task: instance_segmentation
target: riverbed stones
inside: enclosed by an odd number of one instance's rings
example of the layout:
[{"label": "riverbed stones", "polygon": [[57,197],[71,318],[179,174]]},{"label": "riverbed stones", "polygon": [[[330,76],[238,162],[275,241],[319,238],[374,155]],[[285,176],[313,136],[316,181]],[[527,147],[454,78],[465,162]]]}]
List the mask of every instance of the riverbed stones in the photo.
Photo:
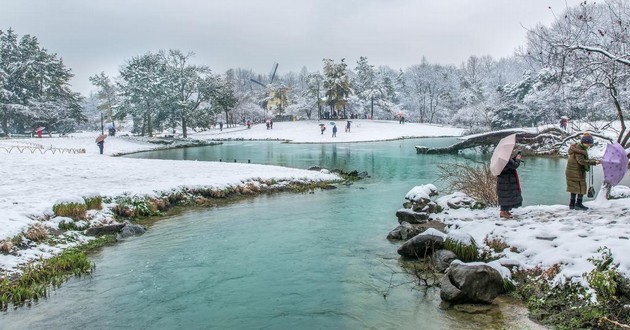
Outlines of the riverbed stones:
[{"label": "riverbed stones", "polygon": [[464,263],[456,261],[451,263],[446,273],[442,278],[440,283],[441,287],[440,296],[442,300],[452,304],[475,303],[491,303],[500,294],[504,292],[504,287],[503,278],[497,269],[483,263]]}]

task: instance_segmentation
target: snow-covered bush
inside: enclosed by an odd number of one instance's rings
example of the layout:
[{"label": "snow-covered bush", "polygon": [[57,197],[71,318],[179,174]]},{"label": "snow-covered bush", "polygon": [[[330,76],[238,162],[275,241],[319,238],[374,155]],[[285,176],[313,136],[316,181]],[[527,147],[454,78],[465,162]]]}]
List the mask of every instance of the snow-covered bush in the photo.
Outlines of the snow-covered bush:
[{"label": "snow-covered bush", "polygon": [[474,239],[470,234],[455,230],[448,233],[444,242],[444,248],[454,253],[458,256],[460,260],[465,261],[475,261],[479,259],[478,247]]}]

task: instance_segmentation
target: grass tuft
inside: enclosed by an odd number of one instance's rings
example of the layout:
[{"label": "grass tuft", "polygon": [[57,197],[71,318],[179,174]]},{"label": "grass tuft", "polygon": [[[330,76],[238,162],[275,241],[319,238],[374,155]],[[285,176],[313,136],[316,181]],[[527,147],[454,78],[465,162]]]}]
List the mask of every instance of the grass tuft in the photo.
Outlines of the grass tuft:
[{"label": "grass tuft", "polygon": [[87,209],[86,204],[82,203],[76,203],[65,203],[55,204],[53,207],[53,211],[56,216],[69,217],[77,220],[86,219]]}]

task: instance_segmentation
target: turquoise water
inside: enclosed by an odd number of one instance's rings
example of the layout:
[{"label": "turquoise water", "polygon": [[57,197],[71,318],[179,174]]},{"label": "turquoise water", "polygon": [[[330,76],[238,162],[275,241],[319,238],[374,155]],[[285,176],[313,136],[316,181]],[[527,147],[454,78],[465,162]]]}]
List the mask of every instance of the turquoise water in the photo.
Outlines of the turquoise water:
[{"label": "turquoise water", "polygon": [[[418,144],[438,146],[451,144],[451,138],[334,145],[286,144],[275,142],[232,142],[219,146],[164,151],[136,155],[132,157],[210,160],[223,160],[284,165],[301,168],[313,166],[367,171],[372,177],[338,189],[301,194],[287,193],[249,198],[234,204],[215,208],[193,209],[155,223],[146,234],[107,248],[95,255],[96,272],[88,278],[70,280],[45,300],[31,306],[0,314],[1,329],[389,329],[446,329],[501,328],[513,326],[514,319],[507,316],[489,320],[480,316],[470,317],[453,311],[440,309],[439,290],[423,288],[413,290],[412,277],[402,273],[396,251],[399,244],[387,241],[385,237],[397,224],[394,212],[401,207],[405,193],[415,185],[436,182],[436,164],[451,161],[471,161],[462,156],[439,156],[417,155],[413,147]],[[564,201],[564,160],[530,158],[521,170],[526,204],[542,204]]]}]

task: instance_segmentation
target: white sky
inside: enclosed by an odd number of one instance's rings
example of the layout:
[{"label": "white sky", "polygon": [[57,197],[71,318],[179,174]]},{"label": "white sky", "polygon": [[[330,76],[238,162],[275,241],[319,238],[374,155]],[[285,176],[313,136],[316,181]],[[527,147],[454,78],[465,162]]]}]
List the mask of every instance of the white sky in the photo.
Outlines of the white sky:
[{"label": "white sky", "polygon": [[86,94],[92,89],[87,77],[102,71],[116,77],[119,67],[132,57],[159,50],[175,48],[196,53],[195,62],[206,64],[217,73],[232,68],[252,69],[259,73],[269,73],[274,62],[279,62],[278,73],[301,70],[305,65],[310,71],[320,70],[323,57],[338,61],[344,57],[352,69],[360,56],[366,56],[372,65],[387,65],[396,69],[418,64],[424,55],[431,63],[459,64],[472,55],[491,55],[496,58],[510,56],[516,48],[525,44],[526,29],[539,23],[548,24],[554,20],[552,11],[559,15],[568,5],[576,4],[577,0],[447,0],[286,0],[117,0],[97,1],[75,0],[0,0],[0,30],[12,28],[20,35],[36,35],[43,47],[60,55],[76,76],[72,82],[74,90]]},{"label": "white sky", "polygon": [[[14,236],[35,222],[32,217],[51,213],[55,201],[69,201],[96,194],[113,197],[126,192],[142,194],[175,190],[190,186],[223,187],[243,184],[252,178],[275,179],[279,181],[296,179],[331,180],[334,176],[318,172],[274,166],[212,162],[140,159],[108,156],[114,153],[153,149],[160,146],[121,136],[109,137],[105,140],[106,155],[99,155],[94,139],[100,132],[88,132],[60,138],[0,139],[0,176],[3,180],[0,188],[0,241]],[[587,211],[569,210],[567,205],[533,205],[514,209],[515,219],[503,220],[498,217],[498,207],[472,211],[468,209],[450,210],[439,215],[441,221],[459,226],[458,231],[472,235],[478,244],[483,244],[485,237],[500,238],[519,252],[506,249],[500,263],[521,265],[525,267],[539,265],[546,267],[558,263],[562,264],[561,276],[583,280],[581,275],[594,268],[587,258],[597,255],[597,248],[604,246],[609,247],[623,274],[630,277],[630,255],[627,251],[630,234],[630,217],[627,198],[609,201],[599,194],[595,200],[588,200],[585,204],[592,208]],[[329,129],[325,135],[320,135],[316,121],[280,122],[274,124],[273,131],[260,124],[248,129],[241,127],[220,130],[216,129],[192,136],[199,139],[289,139],[294,141],[320,143],[383,140],[403,137],[460,136],[461,129],[412,123],[401,125],[396,121],[355,120],[350,133],[340,129],[337,138],[332,138]],[[48,257],[59,252],[59,248],[40,244],[27,250],[21,250],[18,256],[0,254],[0,268],[13,269],[20,263],[43,256]],[[32,153],[26,148],[36,146],[62,148],[87,148],[86,154]],[[107,210],[92,214],[92,223],[111,221],[111,214]],[[47,222],[46,226],[56,227],[61,218],[56,217]],[[603,141],[598,150],[594,150],[592,158],[601,157]],[[630,195],[628,186],[618,186],[614,188]],[[392,210],[392,230],[397,226],[394,214],[397,210]],[[7,154],[6,149],[22,147],[23,152],[13,151]],[[459,198],[442,196],[440,204],[446,207],[445,198]],[[565,184],[560,177],[557,184]],[[400,196],[402,204],[406,196]],[[409,189],[414,190],[412,182]]]}]

